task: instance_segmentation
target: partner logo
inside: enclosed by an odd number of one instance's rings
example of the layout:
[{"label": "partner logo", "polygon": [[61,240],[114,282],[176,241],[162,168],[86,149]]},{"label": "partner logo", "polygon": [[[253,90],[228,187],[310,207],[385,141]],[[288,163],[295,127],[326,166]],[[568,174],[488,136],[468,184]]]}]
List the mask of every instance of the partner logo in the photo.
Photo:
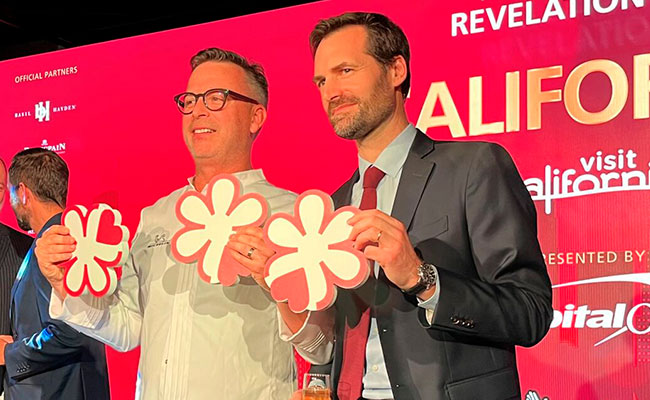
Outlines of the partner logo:
[{"label": "partner logo", "polygon": [[524,182],[534,201],[544,201],[544,213],[551,214],[553,200],[612,192],[646,190],[650,190],[650,169],[637,163],[637,154],[631,149],[619,149],[616,153],[607,154],[599,150],[593,155],[579,158],[580,171],[570,168],[563,170],[546,165],[544,169],[544,178],[533,177],[526,179]]},{"label": "partner logo", "polygon": [[52,145],[51,146],[45,138],[42,142],[40,147],[46,149],[53,151],[57,153],[61,154],[65,153],[66,149],[66,143],[64,142],[59,143]]},{"label": "partner logo", "polygon": [[66,152],[66,148],[67,146],[65,142],[61,142],[56,144],[49,144],[47,140],[48,139],[43,139],[43,140],[39,146],[27,147],[23,148],[26,149],[38,147],[49,150],[55,152],[59,154],[63,154]]},{"label": "partner logo", "polygon": [[14,112],[14,119],[29,117],[33,115],[35,119],[39,122],[48,122],[53,116],[52,114],[63,112],[74,111],[78,107],[74,104],[60,105],[54,104],[49,100],[44,101],[40,101],[34,105],[33,114],[31,110],[23,110]]},{"label": "partner logo", "polygon": [[[634,305],[628,309],[628,303],[617,303],[613,309],[597,309],[591,310],[588,305],[581,305],[577,307],[572,304],[567,304],[562,311],[554,310],[551,328],[604,329],[618,329],[593,345],[595,348],[627,332],[637,335],[645,335],[650,333],[650,325],[645,318],[634,318],[644,312],[650,313],[650,303],[641,303]],[[638,283],[650,286],[650,273],[633,273],[588,279],[554,285],[553,289],[574,286],[609,283]]]},{"label": "partner logo", "polygon": [[36,104],[35,105],[35,117],[39,122],[48,121],[50,120],[50,100],[43,102],[42,101]]}]

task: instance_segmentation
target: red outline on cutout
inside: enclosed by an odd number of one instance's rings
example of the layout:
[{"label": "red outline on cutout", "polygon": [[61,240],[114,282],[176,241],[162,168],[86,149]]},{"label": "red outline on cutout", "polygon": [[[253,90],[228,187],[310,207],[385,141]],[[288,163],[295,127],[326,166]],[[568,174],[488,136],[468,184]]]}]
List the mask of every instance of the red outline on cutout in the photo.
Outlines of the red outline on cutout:
[{"label": "red outline on cutout", "polygon": [[[261,204],[262,214],[257,220],[249,224],[232,227],[237,228],[249,226],[259,226],[265,221],[268,215],[268,205],[265,198],[257,193],[241,194],[241,184],[235,176],[228,174],[218,174],[208,183],[205,195],[197,191],[190,191],[183,193],[176,203],[175,208],[176,219],[182,223],[183,227],[173,235],[171,242],[171,253],[177,261],[188,264],[198,261],[198,273],[203,281],[210,283],[211,279],[203,267],[205,255],[212,241],[208,239],[198,251],[186,257],[179,253],[177,247],[177,240],[184,234],[192,230],[204,229],[205,225],[192,222],[185,218],[180,211],[183,201],[189,197],[197,197],[208,209],[211,215],[214,215],[214,207],[212,199],[212,189],[216,182],[222,179],[228,179],[234,186],[234,195],[226,213],[228,217],[242,203],[251,198],[255,199]],[[238,282],[238,276],[247,276],[251,273],[231,257],[224,257],[227,253],[224,248],[220,265],[218,266],[217,278],[222,285],[230,286]]]},{"label": "red outline on cutout", "polygon": [[[93,258],[102,270],[106,278],[106,285],[97,292],[91,285],[88,273],[88,265],[83,263],[83,278],[79,290],[73,290],[68,286],[67,277],[70,269],[79,261],[76,256],[60,265],[65,268],[64,279],[64,287],[67,293],[73,297],[77,297],[84,293],[86,289],[94,296],[99,297],[106,295],[111,287],[111,278],[107,268],[114,268],[120,265],[120,261],[125,256],[124,251],[119,251],[115,260],[103,260],[95,256]],[[128,254],[128,242],[130,235],[127,227],[121,225],[121,215],[119,211],[105,204],[99,204],[95,204],[84,212],[80,206],[72,206],[65,210],[61,218],[62,224],[65,224],[66,216],[70,213],[77,213],[80,217],[84,238],[87,234],[88,220],[92,211],[96,210],[100,211],[98,231],[102,228],[103,213],[108,212],[113,216],[113,222],[109,228],[118,227],[122,237],[117,243],[106,243],[110,245],[119,246],[123,243],[127,243],[126,249]],[[116,272],[116,276],[121,275]]]}]

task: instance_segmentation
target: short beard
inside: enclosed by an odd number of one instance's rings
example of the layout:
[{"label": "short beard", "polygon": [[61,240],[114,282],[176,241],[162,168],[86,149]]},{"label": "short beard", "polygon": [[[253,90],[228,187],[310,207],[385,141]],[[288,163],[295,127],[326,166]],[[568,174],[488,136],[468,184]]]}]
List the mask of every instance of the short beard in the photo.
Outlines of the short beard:
[{"label": "short beard", "polygon": [[27,232],[28,232],[31,230],[32,230],[30,223],[25,219],[17,215],[16,216],[17,222],[19,227],[23,230]]},{"label": "short beard", "polygon": [[[329,104],[328,109],[328,116],[331,124],[337,135],[342,138],[350,140],[357,140],[365,138],[394,112],[395,104],[392,92],[391,95],[383,94],[389,92],[389,87],[387,79],[382,75],[375,85],[368,99],[363,102],[361,98],[354,96],[342,96],[337,100]],[[332,111],[337,107],[344,104],[357,104],[359,108],[356,113],[347,113],[343,112],[338,115],[332,116]]]},{"label": "short beard", "polygon": [[23,230],[28,232],[32,229],[30,224],[26,215],[22,215],[20,214],[18,209],[16,209],[20,206],[18,204],[14,204],[13,200],[12,203],[12,209],[16,218],[19,227]]}]

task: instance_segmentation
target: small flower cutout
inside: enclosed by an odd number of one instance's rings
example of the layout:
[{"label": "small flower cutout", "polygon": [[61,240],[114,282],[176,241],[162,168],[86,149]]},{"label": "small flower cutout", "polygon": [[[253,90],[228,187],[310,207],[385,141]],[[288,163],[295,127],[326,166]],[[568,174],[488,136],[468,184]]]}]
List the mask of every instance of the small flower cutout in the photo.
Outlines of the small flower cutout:
[{"label": "small flower cutout", "polygon": [[64,285],[66,292],[73,297],[88,292],[98,297],[114,292],[117,285],[118,275],[115,268],[125,262],[128,256],[129,250],[128,242],[129,238],[129,230],[121,224],[122,220],[121,215],[118,211],[105,204],[98,204],[88,209],[82,206],[74,206],[67,209],[62,216],[62,223],[70,229],[70,234],[76,241],[76,248],[71,259],[63,264],[65,268]]},{"label": "small flower cutout", "polygon": [[219,174],[207,186],[205,195],[195,191],[190,191],[183,194],[176,203],[176,217],[184,225],[172,238],[172,254],[179,261],[185,263],[198,262],[198,273],[205,282],[230,286],[238,282],[240,276],[250,276],[250,271],[236,261],[225,248],[230,236],[238,228],[249,226],[258,226],[267,218],[268,206],[265,199],[257,193],[242,195],[240,182],[233,175]]}]

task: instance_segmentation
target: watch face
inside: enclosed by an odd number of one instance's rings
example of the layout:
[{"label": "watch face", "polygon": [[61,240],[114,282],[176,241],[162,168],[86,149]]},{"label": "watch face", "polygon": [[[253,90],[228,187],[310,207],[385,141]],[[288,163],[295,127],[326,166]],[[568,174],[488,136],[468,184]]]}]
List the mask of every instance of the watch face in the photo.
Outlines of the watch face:
[{"label": "watch face", "polygon": [[431,264],[422,263],[418,268],[418,273],[419,279],[415,286],[407,290],[402,291],[408,295],[416,295],[424,291],[429,289],[436,284],[436,268]]},{"label": "watch face", "polygon": [[418,274],[422,283],[425,284],[427,289],[434,285],[436,282],[436,272],[435,267],[431,264],[423,263],[418,270]]}]

